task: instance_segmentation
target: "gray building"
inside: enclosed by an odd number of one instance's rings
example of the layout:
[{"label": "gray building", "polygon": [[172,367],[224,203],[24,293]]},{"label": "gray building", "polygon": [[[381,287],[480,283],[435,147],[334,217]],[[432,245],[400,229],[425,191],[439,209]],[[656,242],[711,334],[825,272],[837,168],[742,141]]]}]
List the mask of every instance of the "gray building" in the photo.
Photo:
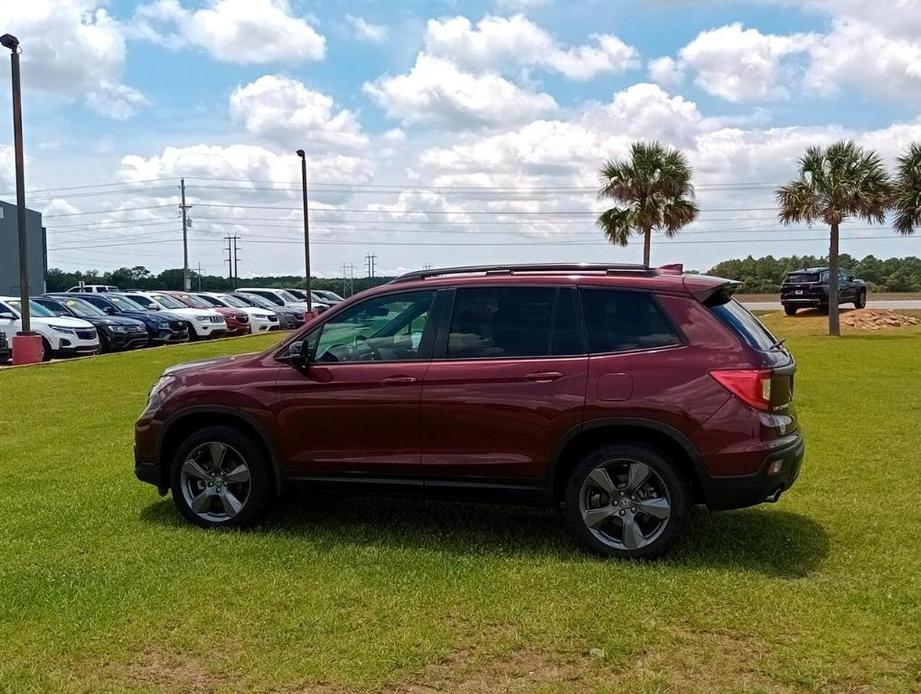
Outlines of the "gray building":
[{"label": "gray building", "polygon": [[[16,205],[0,200],[0,294],[18,296],[20,291],[18,230]],[[26,223],[28,240],[29,280],[31,296],[45,292],[45,277],[47,266],[47,249],[45,228],[43,227],[41,213],[26,209]]]}]

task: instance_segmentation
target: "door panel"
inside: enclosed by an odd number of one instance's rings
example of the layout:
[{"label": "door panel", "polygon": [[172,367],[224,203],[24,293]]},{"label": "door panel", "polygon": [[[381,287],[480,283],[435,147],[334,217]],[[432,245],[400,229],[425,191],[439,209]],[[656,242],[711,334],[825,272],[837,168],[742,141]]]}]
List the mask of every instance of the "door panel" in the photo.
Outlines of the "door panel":
[{"label": "door panel", "polygon": [[290,475],[332,475],[358,473],[375,475],[418,474],[420,461],[419,408],[422,384],[429,362],[393,362],[395,363],[313,364],[305,371],[292,368],[283,370],[276,385],[279,401],[276,415],[282,442],[282,455]]},{"label": "door panel", "polygon": [[579,425],[582,419],[588,360],[582,357],[540,359],[433,362],[426,376],[423,392],[422,421],[423,471],[427,479],[441,477],[535,479],[543,477],[550,462],[547,458],[565,432]]}]

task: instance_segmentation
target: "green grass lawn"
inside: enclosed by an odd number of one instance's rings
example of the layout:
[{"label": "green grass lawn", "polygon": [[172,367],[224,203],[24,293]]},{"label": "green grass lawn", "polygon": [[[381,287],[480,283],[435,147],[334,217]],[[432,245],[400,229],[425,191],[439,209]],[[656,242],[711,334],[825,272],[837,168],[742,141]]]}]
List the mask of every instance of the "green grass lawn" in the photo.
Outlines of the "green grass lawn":
[{"label": "green grass lawn", "polygon": [[921,681],[921,329],[833,339],[818,336],[824,324],[775,314],[765,318],[788,341],[799,362],[797,398],[808,441],[805,466],[798,484],[778,504],[724,514],[695,513],[685,538],[667,560],[648,563],[601,561],[581,551],[553,510],[412,501],[295,497],[274,512],[263,526],[247,532],[207,532],[185,525],[167,500],[133,478],[132,425],[156,376],[168,364],[223,353],[257,350],[273,342],[270,335],[0,371],[0,691],[468,691],[920,691]]}]

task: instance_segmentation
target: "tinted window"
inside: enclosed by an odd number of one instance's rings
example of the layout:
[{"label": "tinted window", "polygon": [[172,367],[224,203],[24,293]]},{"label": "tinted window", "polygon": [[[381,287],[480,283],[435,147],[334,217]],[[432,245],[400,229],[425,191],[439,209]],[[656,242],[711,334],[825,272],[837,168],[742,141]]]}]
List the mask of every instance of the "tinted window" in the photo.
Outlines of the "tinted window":
[{"label": "tinted window", "polygon": [[599,289],[582,289],[581,296],[590,353],[604,353],[664,347],[680,344],[680,340],[648,293]]},{"label": "tinted window", "polygon": [[711,308],[714,314],[726,325],[735,332],[748,344],[755,349],[768,350],[774,346],[776,340],[757,318],[736,301],[731,299],[726,303]]},{"label": "tinted window", "polygon": [[817,282],[819,279],[818,275],[814,273],[795,273],[787,276],[784,282],[791,284],[800,284],[812,282]]},{"label": "tinted window", "polygon": [[487,358],[544,356],[549,355],[553,307],[556,290],[551,287],[472,287],[457,289],[447,346],[447,358]]},{"label": "tinted window", "polygon": [[397,361],[425,358],[422,352],[423,337],[429,324],[429,318],[435,294],[432,290],[387,295],[366,300],[339,314],[322,326],[314,357],[315,362]]}]

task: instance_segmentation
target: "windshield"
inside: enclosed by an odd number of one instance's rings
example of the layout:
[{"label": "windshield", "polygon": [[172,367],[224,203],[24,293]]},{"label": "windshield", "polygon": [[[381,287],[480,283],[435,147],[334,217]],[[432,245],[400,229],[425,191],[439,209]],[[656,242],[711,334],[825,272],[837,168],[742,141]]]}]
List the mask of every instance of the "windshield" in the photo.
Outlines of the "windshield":
[{"label": "windshield", "polygon": [[171,296],[162,294],[150,294],[150,297],[155,301],[164,307],[170,309],[180,309],[187,308],[187,306],[177,299]]},{"label": "windshield", "polygon": [[252,294],[247,294],[244,298],[234,297],[243,302],[248,302],[252,305],[273,310],[278,307],[268,300],[258,295]]},{"label": "windshield", "polygon": [[344,301],[343,297],[332,291],[328,290],[322,290],[317,292],[320,296],[328,298],[337,301]]},{"label": "windshield", "polygon": [[192,294],[179,294],[180,300],[195,308],[206,309],[210,309],[214,304],[209,303],[206,299]]},{"label": "windshield", "polygon": [[222,298],[220,299],[212,296],[206,295],[197,295],[197,298],[206,303],[208,307],[225,307],[225,303]]},{"label": "windshield", "polygon": [[[29,303],[31,315],[39,317],[54,317],[55,314],[43,306],[30,299]],[[15,311],[21,315],[21,309],[22,305],[20,299],[12,299],[7,302]]]},{"label": "windshield", "polygon": [[107,299],[119,309],[123,311],[128,311],[139,312],[144,310],[143,307],[132,300],[125,297],[114,295],[107,295]]},{"label": "windshield", "polygon": [[237,308],[247,308],[248,306],[246,303],[235,297],[230,295],[223,294],[219,295],[219,299],[226,305]]},{"label": "windshield", "polygon": [[289,292],[282,290],[278,290],[278,293],[285,302],[292,303],[298,303],[302,301],[302,300],[296,297]]},{"label": "windshield", "polygon": [[59,302],[63,304],[73,313],[77,316],[83,318],[96,318],[105,317],[106,315],[103,311],[86,301],[79,299],[66,299]]}]

